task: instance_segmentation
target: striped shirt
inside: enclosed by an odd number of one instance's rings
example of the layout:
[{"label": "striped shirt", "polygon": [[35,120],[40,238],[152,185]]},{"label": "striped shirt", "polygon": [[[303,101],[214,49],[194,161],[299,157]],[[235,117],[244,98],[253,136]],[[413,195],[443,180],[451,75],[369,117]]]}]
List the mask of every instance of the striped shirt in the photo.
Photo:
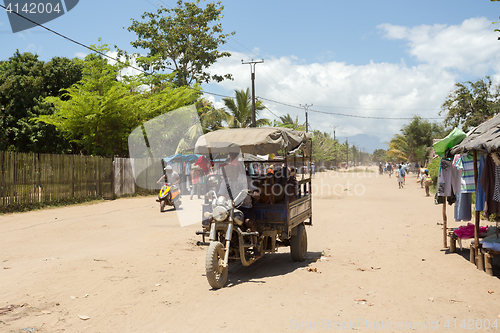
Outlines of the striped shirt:
[{"label": "striped shirt", "polygon": [[456,162],[455,166],[457,169],[462,171],[461,176],[461,193],[475,193],[474,172],[473,158],[468,156],[468,154],[463,154]]}]

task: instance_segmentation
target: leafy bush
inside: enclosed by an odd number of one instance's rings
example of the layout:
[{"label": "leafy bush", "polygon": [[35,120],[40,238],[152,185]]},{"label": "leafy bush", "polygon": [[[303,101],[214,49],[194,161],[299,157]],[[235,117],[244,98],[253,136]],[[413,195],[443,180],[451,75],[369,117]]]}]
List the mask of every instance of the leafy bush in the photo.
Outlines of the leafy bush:
[{"label": "leafy bush", "polygon": [[434,185],[437,186],[437,180],[439,171],[439,167],[441,159],[439,158],[435,158],[428,164],[426,168],[429,170],[429,175],[430,175]]}]

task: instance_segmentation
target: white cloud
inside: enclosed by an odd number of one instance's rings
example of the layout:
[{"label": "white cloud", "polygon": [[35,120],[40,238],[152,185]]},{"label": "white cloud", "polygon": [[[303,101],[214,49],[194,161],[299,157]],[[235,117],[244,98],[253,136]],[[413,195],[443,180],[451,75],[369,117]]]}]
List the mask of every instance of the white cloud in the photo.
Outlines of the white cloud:
[{"label": "white cloud", "polygon": [[[297,59],[290,57],[266,59],[264,63],[256,65],[256,95],[268,99],[296,106],[310,104],[309,121],[311,128],[332,132],[331,126],[338,126],[336,132],[339,137],[364,133],[376,135],[386,141],[401,128],[405,121],[373,120],[324,114],[312,111],[340,113],[365,117],[411,117],[414,113],[426,117],[435,117],[443,99],[454,85],[454,77],[447,73],[435,73],[431,67],[424,65],[409,68],[404,64],[372,63],[362,66],[356,66],[338,62],[303,64]],[[235,81],[225,81],[218,85],[226,89],[226,94],[234,96],[234,90],[245,89],[251,86],[249,67],[240,65],[240,55],[234,54],[231,58],[220,61],[212,70],[219,73],[228,72],[233,73]],[[294,117],[299,116],[299,121],[305,122],[305,110],[288,107],[264,100],[264,104],[279,116],[289,113]],[[433,109],[433,111],[412,111],[400,109]],[[276,118],[266,110],[263,115],[270,118]],[[205,90],[210,91],[209,86]]]},{"label": "white cloud", "polygon": [[384,38],[399,40],[406,40],[410,48],[408,52],[418,61],[431,65],[437,69],[451,69],[474,75],[485,76],[491,68],[498,69],[500,43],[497,39],[497,33],[494,32],[490,21],[483,17],[467,19],[459,25],[423,25],[410,28],[386,24],[382,24],[378,28],[385,32]]},{"label": "white cloud", "polygon": [[37,54],[41,54],[43,50],[43,47],[40,45],[38,45],[38,46],[33,43],[29,43],[31,44],[28,44],[24,51],[27,52],[29,52]]},{"label": "white cloud", "polygon": [[[292,56],[277,58],[266,58],[263,64],[256,64],[256,95],[269,99],[296,106],[300,104],[313,104],[310,110],[347,114],[365,117],[410,117],[417,115],[428,118],[438,117],[439,110],[454,85],[463,75],[480,77],[500,73],[500,44],[490,22],[484,18],[471,18],[458,25],[424,25],[413,27],[407,27],[385,24],[378,26],[384,33],[384,38],[405,42],[408,47],[408,53],[417,60],[417,64],[409,68],[403,58],[399,63],[373,62],[358,66],[336,61],[307,64],[302,60]],[[386,143],[409,120],[379,120],[331,115],[309,111],[310,127],[332,133],[332,126],[337,126],[336,133],[338,138],[364,133],[377,136]],[[234,96],[234,91],[251,87],[249,65],[242,65],[241,60],[246,55],[233,52],[231,58],[222,59],[210,69],[215,73],[232,73],[235,81],[224,81],[216,86],[225,90],[225,94]],[[304,110],[284,106],[280,104],[264,101],[269,108],[279,116],[289,113],[294,117],[299,115],[299,121],[305,121]],[[215,92],[215,84],[209,84],[205,90]],[[266,110],[262,116],[276,118]],[[334,106],[337,108],[327,108],[323,106]]]},{"label": "white cloud", "polygon": [[87,53],[81,52],[76,52],[75,55],[75,57],[83,59],[84,58],[87,56]]},{"label": "white cloud", "polygon": [[[142,73],[143,72],[135,68],[139,68],[136,62],[136,59],[134,55],[131,59],[130,64],[131,66],[136,67],[134,68],[130,67],[126,67],[121,71],[121,75],[125,75],[132,76],[138,75]],[[116,60],[112,60],[118,58],[118,52],[116,51],[107,51],[106,55],[112,58],[114,58],[113,59],[108,58],[108,62],[112,65],[116,64],[117,62]],[[125,57],[121,57],[119,60],[123,62],[125,62]]]}]

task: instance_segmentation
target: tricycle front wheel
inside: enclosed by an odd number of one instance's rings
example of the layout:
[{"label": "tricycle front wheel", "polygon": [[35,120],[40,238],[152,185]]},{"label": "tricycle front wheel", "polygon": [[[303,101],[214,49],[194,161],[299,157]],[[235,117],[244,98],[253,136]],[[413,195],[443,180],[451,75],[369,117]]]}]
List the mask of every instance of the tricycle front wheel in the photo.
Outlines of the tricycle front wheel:
[{"label": "tricycle front wheel", "polygon": [[297,231],[296,235],[292,235],[290,241],[290,248],[292,259],[293,261],[297,261],[301,262],[305,260],[307,252],[307,235],[306,230],[304,224],[299,224],[297,227]]},{"label": "tricycle front wheel", "polygon": [[222,288],[226,284],[228,275],[228,267],[223,267],[225,251],[223,244],[217,241],[214,241],[210,243],[207,253],[206,260],[206,276],[210,286],[216,289]]}]

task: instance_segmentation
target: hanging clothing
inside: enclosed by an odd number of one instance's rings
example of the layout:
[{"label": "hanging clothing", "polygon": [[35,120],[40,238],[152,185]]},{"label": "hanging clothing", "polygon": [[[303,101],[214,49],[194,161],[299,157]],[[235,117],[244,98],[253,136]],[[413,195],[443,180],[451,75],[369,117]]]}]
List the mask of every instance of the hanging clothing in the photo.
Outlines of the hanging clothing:
[{"label": "hanging clothing", "polygon": [[482,173],[484,168],[485,162],[485,156],[481,155],[479,160],[478,175],[478,179],[476,193],[476,203],[475,210],[478,211],[482,211],[484,210],[485,202],[485,193],[482,186],[481,181]]},{"label": "hanging clothing", "polygon": [[493,197],[493,200],[500,202],[500,166],[496,164],[495,169],[495,185]]},{"label": "hanging clothing", "polygon": [[459,157],[454,164],[457,169],[461,171],[461,193],[475,193],[474,172],[474,167],[473,158],[467,154],[464,154]]},{"label": "hanging clothing", "polygon": [[482,186],[484,190],[485,196],[485,202],[483,210],[486,218],[489,218],[489,215],[493,213],[500,213],[500,202],[494,200],[496,179],[496,170],[497,168],[490,154],[486,159],[480,180]]},{"label": "hanging clothing", "polygon": [[472,217],[472,193],[457,193],[456,196],[456,201],[454,209],[454,217],[456,222],[463,221],[471,221]]},{"label": "hanging clothing", "polygon": [[442,158],[440,166],[438,177],[438,186],[437,190],[438,196],[452,196],[452,193],[461,193],[461,179],[460,174],[461,172],[452,165],[452,162]]}]

